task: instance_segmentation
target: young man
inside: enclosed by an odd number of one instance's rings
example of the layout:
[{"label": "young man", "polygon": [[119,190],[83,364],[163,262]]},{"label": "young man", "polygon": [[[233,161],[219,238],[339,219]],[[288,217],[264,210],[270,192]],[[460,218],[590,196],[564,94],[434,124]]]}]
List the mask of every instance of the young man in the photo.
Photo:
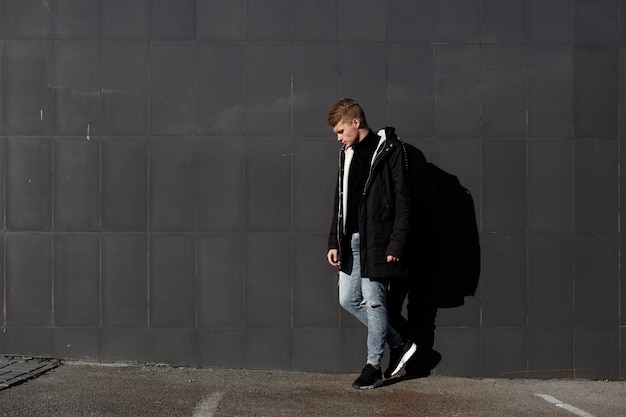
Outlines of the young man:
[{"label": "young man", "polygon": [[418,349],[415,344],[404,341],[389,325],[386,303],[387,291],[390,279],[408,279],[408,269],[403,259],[410,232],[410,192],[403,148],[397,139],[387,137],[382,129],[377,136],[368,126],[363,109],[355,100],[344,98],[335,104],[329,112],[327,121],[342,144],[339,161],[339,169],[332,223],[329,237],[327,259],[331,266],[339,267],[339,299],[341,306],[367,326],[367,362],[360,376],[352,384],[354,388],[363,389],[374,388],[382,384],[381,362],[385,341],[389,344],[391,353],[389,368],[384,374],[394,376]]}]

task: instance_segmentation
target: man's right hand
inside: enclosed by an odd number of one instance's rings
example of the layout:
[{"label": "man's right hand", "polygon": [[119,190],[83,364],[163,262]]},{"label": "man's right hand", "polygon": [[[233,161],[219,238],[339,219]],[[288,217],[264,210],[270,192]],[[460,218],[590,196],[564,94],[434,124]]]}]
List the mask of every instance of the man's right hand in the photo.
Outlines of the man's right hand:
[{"label": "man's right hand", "polygon": [[339,251],[336,249],[330,249],[327,254],[327,258],[330,265],[336,267],[337,267],[341,266],[341,262],[339,258]]}]

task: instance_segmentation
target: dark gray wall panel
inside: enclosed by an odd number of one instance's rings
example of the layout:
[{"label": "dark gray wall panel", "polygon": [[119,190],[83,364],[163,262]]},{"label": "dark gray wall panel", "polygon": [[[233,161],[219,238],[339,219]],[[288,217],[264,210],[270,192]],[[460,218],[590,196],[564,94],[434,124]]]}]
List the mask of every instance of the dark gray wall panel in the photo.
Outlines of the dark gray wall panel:
[{"label": "dark gray wall panel", "polygon": [[386,40],[387,30],[386,20],[387,10],[387,5],[385,0],[340,0],[340,39],[343,41],[382,41]]},{"label": "dark gray wall panel", "polygon": [[114,327],[132,328],[148,327],[148,239],[146,234],[134,234],[104,233],[102,237],[102,287],[101,291],[102,315],[102,328]]},{"label": "dark gray wall panel", "polygon": [[327,233],[330,224],[331,216],[334,205],[334,198],[337,181],[338,151],[335,138],[324,137],[320,138],[298,138],[293,142],[293,227],[294,231],[319,232]]},{"label": "dark gray wall panel", "polygon": [[292,330],[287,328],[282,328],[278,329],[245,329],[244,362],[244,367],[250,369],[259,369],[266,370],[291,368],[292,364]]},{"label": "dark gray wall panel", "polygon": [[341,329],[341,335],[339,353],[339,360],[340,366],[336,369],[340,372],[354,372],[351,370],[361,368],[363,359],[367,354],[367,350],[364,342],[366,339],[367,333],[365,328],[361,327],[357,329]]},{"label": "dark gray wall panel", "polygon": [[[620,331],[620,357],[624,357],[626,353],[626,332],[624,332],[621,328]],[[626,361],[620,361],[620,375],[622,375],[626,374]]]},{"label": "dark gray wall panel", "polygon": [[197,339],[195,329],[179,328],[169,328],[165,329],[150,329],[150,361],[154,363],[168,363],[183,366],[191,366],[197,363]]},{"label": "dark gray wall panel", "polygon": [[5,64],[6,68],[5,93],[5,129],[7,134],[23,134],[48,135],[52,133],[52,41],[5,41]]},{"label": "dark gray wall panel", "polygon": [[197,140],[192,137],[152,137],[150,141],[150,229],[154,231],[196,231],[196,186],[197,182],[195,160],[197,149]]},{"label": "dark gray wall panel", "polygon": [[53,324],[52,311],[52,236],[48,233],[10,233],[5,235],[6,277],[6,287],[12,290],[6,294],[6,326],[11,327],[49,327]]},{"label": "dark gray wall panel", "polygon": [[53,355],[57,358],[71,358],[92,361],[100,361],[100,348],[101,344],[100,337],[100,328],[53,328]]},{"label": "dark gray wall panel", "polygon": [[214,367],[239,368],[243,367],[244,332],[242,328],[234,329],[223,329],[198,329],[197,335],[198,351],[198,362],[199,366]]},{"label": "dark gray wall panel", "polygon": [[573,76],[571,64],[572,50],[570,46],[537,46],[528,48],[528,135],[532,138],[546,138],[569,137],[573,136],[573,106],[572,91]]},{"label": "dark gray wall panel", "polygon": [[255,138],[247,137],[246,142],[246,169],[245,173],[246,205],[246,229],[252,231],[290,231],[292,226],[292,203],[291,190],[292,154],[293,150],[291,140],[284,138]]},{"label": "dark gray wall panel", "polygon": [[435,56],[435,74],[434,78],[435,88],[435,135],[443,137],[480,137],[480,66],[481,60],[479,47],[474,45],[463,45],[450,44],[434,46]]},{"label": "dark gray wall panel", "polygon": [[526,211],[527,203],[527,157],[526,140],[494,140],[485,141],[483,153],[483,192],[482,197],[483,223],[483,231],[499,232],[506,231],[525,232],[527,227],[527,215]]},{"label": "dark gray wall panel", "polygon": [[7,165],[5,148],[6,150],[6,138],[3,137],[0,141],[0,201],[0,213],[3,219],[0,223],[1,229],[6,230],[6,203],[6,167]]},{"label": "dark gray wall panel", "polygon": [[101,159],[102,163],[102,229],[110,231],[143,231],[147,230],[148,218],[148,139],[144,137],[121,137],[102,137]]},{"label": "dark gray wall panel", "polygon": [[[293,329],[293,350],[292,368],[296,370],[310,372],[320,372],[330,366],[336,369],[340,368],[341,364],[339,360],[339,348],[341,340],[340,330],[332,328],[317,329],[316,328]],[[325,340],[323,344],[316,343],[320,340]]]},{"label": "dark gray wall panel", "polygon": [[154,328],[194,328],[196,324],[197,287],[196,272],[196,237],[189,234],[152,234],[149,241],[150,249],[150,280],[149,284],[150,290],[150,326]]},{"label": "dark gray wall panel", "polygon": [[100,140],[97,136],[90,139],[83,137],[54,137],[54,200],[53,204],[54,218],[54,230],[59,231],[93,231],[100,229],[100,204],[101,200],[100,183]]},{"label": "dark gray wall panel", "polygon": [[5,338],[5,350],[6,354],[14,354],[44,357],[51,357],[53,353],[53,329],[49,327],[47,328],[24,328],[10,327],[6,329]]},{"label": "dark gray wall panel", "polygon": [[526,41],[527,25],[526,27],[527,0],[482,0],[481,5],[481,37],[483,43],[520,43]]},{"label": "dark gray wall panel", "polygon": [[435,27],[434,30],[434,40],[441,42],[476,42],[480,41],[481,20],[480,0],[442,0],[435,1],[434,16]]},{"label": "dark gray wall panel", "polygon": [[435,349],[441,353],[445,358],[437,368],[437,372],[444,375],[452,373],[461,376],[469,376],[482,374],[481,343],[481,329],[474,327],[450,327],[438,329]]},{"label": "dark gray wall panel", "polygon": [[[5,304],[6,296],[5,275],[3,272],[0,276],[0,322],[4,328],[6,326],[6,315]],[[5,261],[5,245],[4,232],[0,234],[0,270],[4,271]],[[4,352],[4,337],[0,341],[0,352]]]},{"label": "dark gray wall panel", "polygon": [[579,139],[574,144],[574,227],[577,232],[612,232],[617,230],[619,213],[618,158],[618,140]]},{"label": "dark gray wall panel", "polygon": [[154,135],[177,135],[194,134],[196,130],[196,77],[197,65],[195,44],[190,42],[151,42],[149,47],[150,95],[150,133]]},{"label": "dark gray wall panel", "polygon": [[99,39],[101,31],[101,0],[54,0],[53,37],[61,39]]},{"label": "dark gray wall panel", "polygon": [[[482,375],[489,377],[523,377],[527,376],[526,370],[527,362],[528,328],[521,326],[519,327],[487,327],[483,329],[482,352]],[[497,352],[507,352],[507,355],[498,354]]]},{"label": "dark gray wall panel", "polygon": [[608,0],[600,2],[592,0],[573,0],[574,16],[574,43],[615,43],[618,39],[618,0]]},{"label": "dark gray wall panel", "polygon": [[96,329],[100,326],[100,238],[97,233],[69,233],[54,235],[54,253],[53,260],[54,280],[53,284],[54,310],[54,327],[90,327]]},{"label": "dark gray wall panel", "polygon": [[292,49],[290,44],[286,42],[253,42],[246,44],[245,53],[245,129],[245,133],[249,135],[270,136],[291,134],[292,102],[292,92],[291,69]]},{"label": "dark gray wall panel", "polygon": [[617,235],[613,233],[604,233],[592,234],[580,233],[575,235],[574,248],[575,257],[574,262],[574,308],[575,322],[577,326],[617,326],[619,321],[619,306],[616,294],[619,294],[618,249]]},{"label": "dark gray wall panel", "polygon": [[569,140],[531,140],[528,144],[528,222],[529,230],[533,232],[572,232],[573,226],[573,142]]},{"label": "dark gray wall panel", "polygon": [[[626,170],[620,168],[619,184],[620,182],[620,196],[626,195]],[[626,71],[620,71],[620,76],[619,80],[620,86],[620,97],[624,97],[626,93]],[[619,109],[619,126],[626,126],[626,106],[620,104]],[[620,226],[619,231],[622,232],[626,231],[626,213],[624,210],[620,210]],[[626,143],[626,133],[620,128],[619,137],[619,142],[620,150],[625,149]],[[626,49],[620,47],[620,67],[623,68],[626,63]],[[620,165],[621,163],[621,154],[620,156]]]},{"label": "dark gray wall panel", "polygon": [[52,223],[52,141],[50,137],[7,137],[5,150],[7,159],[6,174],[6,228],[12,230],[50,230]]},{"label": "dark gray wall panel", "polygon": [[198,230],[215,232],[240,231],[244,230],[245,204],[245,187],[244,178],[246,170],[245,159],[245,145],[242,138],[212,138],[198,137],[196,158],[197,162],[196,176],[197,180],[197,204]]},{"label": "dark gray wall panel", "polygon": [[397,42],[432,42],[434,34],[434,20],[435,0],[392,0],[388,2],[388,19],[387,40]]},{"label": "dark gray wall panel", "polygon": [[241,260],[245,253],[244,239],[241,235],[221,234],[199,235],[198,242],[197,286],[198,318],[198,327],[204,328],[227,327],[234,328],[243,327],[245,320],[245,265]]},{"label": "dark gray wall panel", "polygon": [[144,362],[149,361],[149,332],[147,328],[115,328],[103,327],[101,330],[101,360],[105,362]]},{"label": "dark gray wall panel", "polygon": [[6,35],[5,13],[5,0],[0,0],[0,22],[2,23],[0,26],[0,39],[5,39]]},{"label": "dark gray wall panel", "polygon": [[256,41],[287,41],[291,39],[292,29],[292,0],[266,0],[262,2],[254,1],[245,1],[245,32],[247,40]]},{"label": "dark gray wall panel", "polygon": [[573,52],[574,90],[574,136],[578,138],[612,138],[617,137],[618,127],[618,48],[609,46],[575,46]]},{"label": "dark gray wall panel", "polygon": [[196,0],[197,6],[197,39],[202,40],[243,40],[245,31],[245,0]]},{"label": "dark gray wall panel", "polygon": [[527,0],[481,0],[481,39],[483,43],[521,43],[526,41],[527,27]]},{"label": "dark gray wall panel", "polygon": [[528,366],[529,370],[528,375],[529,378],[575,378],[573,343],[574,334],[572,326],[554,327],[538,327],[529,327],[528,340]]},{"label": "dark gray wall panel", "polygon": [[138,41],[104,41],[102,45],[101,96],[101,105],[100,109],[101,121],[101,132],[105,135],[131,134],[136,135],[147,134],[149,127],[148,79],[149,75],[148,66],[148,42]]},{"label": "dark gray wall panel", "polygon": [[481,48],[482,55],[481,66],[482,70],[481,87],[481,115],[482,133],[484,137],[492,137],[503,138],[507,137],[522,138],[526,136],[526,121],[527,85],[526,62],[527,48],[514,46],[499,46],[485,46]]},{"label": "dark gray wall panel", "polygon": [[[245,295],[246,305],[246,327],[259,328],[284,328],[288,329],[291,325],[292,309],[292,290],[290,280],[292,265],[293,242],[288,234],[252,234],[247,236],[245,273],[246,279]],[[263,338],[267,337],[261,332],[256,334]]]},{"label": "dark gray wall panel", "polygon": [[567,43],[571,42],[573,35],[573,23],[572,14],[573,4],[572,0],[528,0],[528,42],[533,43],[545,42],[548,43]]},{"label": "dark gray wall panel", "polygon": [[528,295],[528,322],[531,327],[540,326],[571,326],[574,320],[573,312],[574,302],[573,271],[574,244],[572,234],[566,233],[553,233],[529,234],[528,265],[529,270]]},{"label": "dark gray wall panel", "polygon": [[294,44],[293,52],[293,136],[326,136],[331,130],[326,123],[326,116],[332,105],[339,97],[340,87],[338,68],[339,64],[339,48],[335,43],[306,43]]},{"label": "dark gray wall panel", "polygon": [[577,369],[575,377],[580,378],[596,379],[600,378],[617,379],[617,375],[619,368],[619,350],[618,346],[619,336],[619,332],[617,328],[613,327],[576,327],[574,331],[575,333],[575,344],[574,369]]},{"label": "dark gray wall panel", "polygon": [[338,292],[337,287],[338,271],[327,264],[317,261],[309,254],[316,253],[324,253],[327,247],[327,234],[304,234],[295,236],[294,241],[293,313],[293,327],[298,328],[335,328],[339,321],[340,307],[338,303]]},{"label": "dark gray wall panel", "polygon": [[89,138],[100,133],[100,47],[97,41],[55,41],[53,45],[54,57],[54,108],[53,131],[55,135],[84,135]]},{"label": "dark gray wall panel", "polygon": [[196,0],[177,0],[175,3],[168,0],[150,0],[150,38],[157,40],[192,40],[196,38]]},{"label": "dark gray wall panel", "polygon": [[340,31],[339,20],[340,0],[293,0],[293,40],[300,41],[338,41]]},{"label": "dark gray wall panel", "polygon": [[433,50],[432,45],[390,44],[387,51],[387,69],[388,83],[387,90],[388,124],[399,127],[398,134],[402,137],[432,137],[434,132],[434,106],[433,65]]},{"label": "dark gray wall panel", "polygon": [[[620,300],[624,300],[626,296],[626,257],[620,256],[620,275],[619,280],[620,296]],[[620,308],[621,306],[620,315],[620,326],[624,326],[626,323],[626,303],[620,301]],[[619,235],[620,243],[623,242],[626,237],[623,233]],[[622,343],[622,349],[625,347]],[[625,333],[622,329],[621,332]]]},{"label": "dark gray wall panel", "polygon": [[527,262],[526,237],[522,234],[494,234],[482,234],[482,245],[484,253],[494,253],[494,256],[484,259],[482,265],[481,285],[482,289],[482,326],[525,326],[527,321],[527,305],[528,301],[527,286]]},{"label": "dark gray wall panel", "polygon": [[225,42],[223,43],[202,43],[198,45],[198,133],[209,135],[228,135],[241,136],[244,131],[244,108],[245,96],[244,73],[244,44],[240,42]]},{"label": "dark gray wall panel", "polygon": [[101,35],[102,39],[147,39],[149,35],[150,7],[150,0],[106,0],[101,2]]},{"label": "dark gray wall panel", "polygon": [[49,37],[52,33],[53,21],[53,6],[54,0],[22,0],[18,1],[6,1],[4,5],[4,15],[6,25],[5,32],[6,38],[17,39],[33,39]]},{"label": "dark gray wall panel", "polygon": [[[3,115],[0,118],[0,134],[4,135],[5,131],[5,102],[5,83],[0,81],[0,115]],[[0,39],[0,79],[3,80],[5,79],[5,41]],[[2,17],[0,13],[0,22],[2,22]],[[2,5],[0,2],[0,8]]]},{"label": "dark gray wall panel", "polygon": [[625,28],[624,23],[626,20],[626,9],[625,5],[624,0],[619,0],[618,6],[619,10],[619,20],[618,24],[619,28],[619,40],[620,44],[623,44],[626,39],[626,26]]}]

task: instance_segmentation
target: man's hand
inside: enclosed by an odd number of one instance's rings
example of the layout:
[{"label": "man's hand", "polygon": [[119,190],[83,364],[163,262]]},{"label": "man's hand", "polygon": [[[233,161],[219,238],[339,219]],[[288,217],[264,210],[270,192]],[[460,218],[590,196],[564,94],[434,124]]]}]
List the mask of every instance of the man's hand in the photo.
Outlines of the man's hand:
[{"label": "man's hand", "polygon": [[336,249],[332,249],[328,251],[327,255],[327,259],[330,265],[336,267],[337,267],[341,266],[341,262],[339,259],[339,251]]},{"label": "man's hand", "polygon": [[387,255],[387,262],[399,262],[399,258],[395,256],[391,255]]}]

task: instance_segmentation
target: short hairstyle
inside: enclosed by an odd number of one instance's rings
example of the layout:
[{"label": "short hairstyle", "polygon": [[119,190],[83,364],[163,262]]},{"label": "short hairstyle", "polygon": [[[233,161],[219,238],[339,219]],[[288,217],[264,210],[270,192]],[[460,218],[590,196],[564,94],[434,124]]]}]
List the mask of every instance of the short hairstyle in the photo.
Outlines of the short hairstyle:
[{"label": "short hairstyle", "polygon": [[362,108],[355,99],[347,98],[343,98],[336,103],[335,103],[329,112],[327,122],[330,127],[333,127],[342,120],[347,119],[351,120],[355,118],[359,119],[365,127],[367,124],[365,114]]}]

